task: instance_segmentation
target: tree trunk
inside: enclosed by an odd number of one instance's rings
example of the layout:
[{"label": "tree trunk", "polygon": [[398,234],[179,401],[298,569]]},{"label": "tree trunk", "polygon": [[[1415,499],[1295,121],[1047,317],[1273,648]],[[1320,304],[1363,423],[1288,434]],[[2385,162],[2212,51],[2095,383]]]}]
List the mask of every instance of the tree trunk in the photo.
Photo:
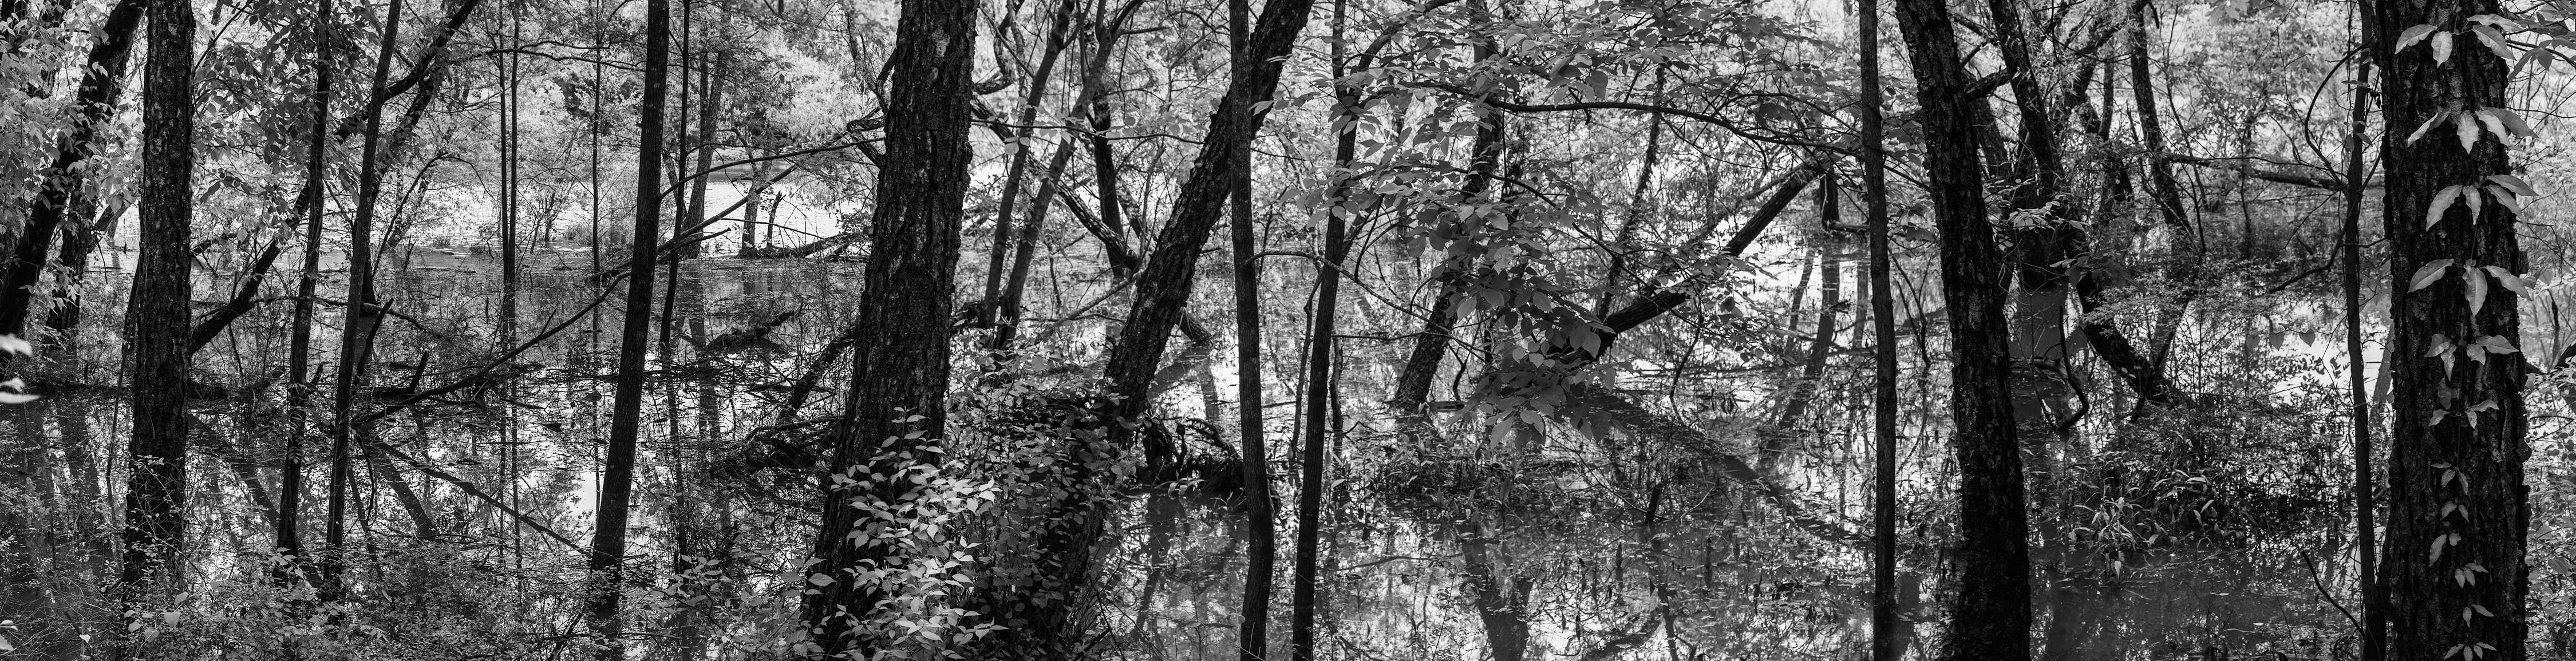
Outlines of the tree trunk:
[{"label": "tree trunk", "polygon": [[[822,653],[879,648],[891,641],[876,639],[897,585],[859,575],[864,566],[901,557],[906,544],[897,530],[878,535],[861,530],[861,519],[879,508],[898,512],[921,495],[904,476],[916,466],[936,463],[945,427],[953,295],[968,167],[973,155],[969,138],[976,1],[904,0],[889,66],[893,78],[887,103],[887,167],[879,171],[878,202],[869,231],[871,250],[855,327],[857,354],[842,421],[835,425],[823,517],[812,573],[820,586],[804,595],[804,615]],[[830,486],[847,479],[848,488]]]},{"label": "tree trunk", "polygon": [[1869,250],[1868,280],[1873,339],[1873,401],[1872,570],[1871,661],[1899,661],[1904,654],[1908,619],[1901,616],[1896,582],[1898,519],[1898,391],[1897,338],[1892,279],[1893,263],[1886,177],[1877,0],[1858,0],[1856,21],[1861,55],[1858,70],[1860,156]]},{"label": "tree trunk", "polygon": [[586,565],[590,575],[585,590],[584,619],[600,648],[598,659],[613,661],[624,657],[621,608],[632,487],[652,318],[654,263],[659,250],[665,97],[669,80],[671,28],[668,0],[648,0],[645,10],[645,56],[639,114],[633,229],[617,364],[615,368],[611,417],[599,487],[594,534]]},{"label": "tree trunk", "polygon": [[[310,430],[310,400],[313,387],[311,360],[313,314],[325,212],[328,132],[332,73],[328,42],[316,40],[313,64],[314,79],[310,93],[312,124],[307,146],[304,194],[307,198],[302,265],[290,325],[287,410],[289,422],[281,471],[279,519],[276,524],[276,542],[287,562],[277,575],[281,581],[289,580],[291,567],[305,561],[300,528],[300,510],[304,489],[303,442]],[[332,0],[322,0],[317,6],[315,31],[320,32],[333,12]]]},{"label": "tree trunk", "polygon": [[[374,297],[374,249],[373,222],[382,187],[381,146],[382,118],[379,112],[368,112],[363,119],[357,196],[350,230],[349,280],[335,382],[330,473],[325,534],[327,547],[323,566],[324,596],[335,600],[345,588],[339,581],[346,559],[346,519],[349,491],[355,486],[352,462],[353,411],[362,388],[381,311]],[[382,38],[370,89],[384,89],[398,39],[403,0],[392,0],[384,11]]]},{"label": "tree trunk", "polygon": [[2341,250],[2344,263],[2342,285],[2345,308],[2346,354],[2353,440],[2352,496],[2360,612],[2363,623],[2361,661],[2384,661],[2387,641],[2385,603],[2376,568],[2378,527],[2375,518],[2377,481],[2373,474],[2376,457],[2371,437],[2376,423],[2367,383],[2364,324],[2363,319],[2361,220],[2363,216],[2367,119],[2370,92],[2367,68],[2355,72],[2352,99],[2351,125],[2346,137],[2346,188]]},{"label": "tree trunk", "polygon": [[[1054,13],[1046,35],[1044,51],[1031,77],[1028,90],[1017,117],[1010,142],[1011,157],[999,199],[979,321],[988,327],[1002,318],[1000,301],[1004,298],[1004,276],[1013,269],[1010,245],[1015,236],[1014,215],[1034,145],[1036,117],[1059,58],[1070,41],[1066,35],[1076,9],[1075,4],[1069,0],[1060,4]],[[1051,159],[1050,172],[1041,187],[1052,187],[1054,173],[1060,173],[1072,147],[1069,142],[1058,148],[1058,155]],[[1043,192],[1032,201],[1041,207],[1031,215],[1042,214],[1048,199]],[[1007,341],[996,339],[996,348],[1007,345]],[[1076,101],[1075,108],[1079,111],[1082,102]]]},{"label": "tree trunk", "polygon": [[1959,472],[1960,526],[1956,562],[1959,591],[1951,608],[1947,640],[1940,657],[1954,661],[2009,661],[2030,656],[2029,565],[2021,460],[2014,427],[2009,331],[2003,311],[2006,299],[2005,264],[1984,209],[1981,159],[1977,148],[1981,100],[1967,93],[1971,82],[1960,56],[1946,0],[1899,0],[1896,13],[1916,75],[1930,191],[1940,237],[1943,299],[1951,320],[1953,444]]},{"label": "tree trunk", "polygon": [[[1263,408],[1261,279],[1252,206],[1251,154],[1249,149],[1239,152],[1232,173],[1230,241],[1236,324],[1238,433],[1243,480],[1242,502],[1248,526],[1247,557],[1237,641],[1238,661],[1264,661],[1267,657],[1268,628],[1276,558],[1276,527]],[[1235,66],[1244,66],[1251,19],[1250,0],[1228,0],[1229,35]]]},{"label": "tree trunk", "polygon": [[35,284],[44,271],[52,238],[68,213],[90,207],[94,200],[93,188],[79,166],[96,152],[101,127],[111,122],[122,85],[135,28],[142,21],[149,0],[121,0],[108,11],[87,56],[74,105],[79,110],[47,169],[20,233],[17,245],[0,278],[0,335],[24,334]]},{"label": "tree trunk", "polygon": [[195,15],[186,0],[154,0],[150,9],[139,168],[140,246],[129,311],[133,428],[127,457],[131,472],[126,503],[119,599],[128,611],[143,608],[156,594],[177,584],[182,564],[180,555],[184,520],[188,429],[187,393],[190,280],[194,258],[189,248],[193,206],[193,80]]},{"label": "tree trunk", "polygon": [[[1133,304],[1110,349],[1105,371],[1111,396],[1118,399],[1113,412],[1116,419],[1133,419],[1143,414],[1149,403],[1146,395],[1174,328],[1179,325],[1197,273],[1197,258],[1234,189],[1230,172],[1240,159],[1235,152],[1247,151],[1267,112],[1255,112],[1254,105],[1270,101],[1289,53],[1306,23],[1313,0],[1275,0],[1265,5],[1247,42],[1245,65],[1234,70],[1228,89],[1210,118],[1202,149],[1177,194],[1171,218],[1158,235],[1151,256],[1139,276]],[[1110,438],[1113,446],[1126,447],[1134,434],[1123,425],[1112,424]]]},{"label": "tree trunk", "polygon": [[[2391,446],[2386,548],[2393,549],[2378,566],[2391,636],[2386,656],[2398,659],[2524,659],[2529,622],[2527,548],[2529,488],[2522,480],[2529,450],[2522,384],[2527,376],[2518,308],[2524,259],[2517,237],[2518,209],[2504,202],[2529,189],[2513,176],[2501,129],[2510,126],[2507,63],[2475,45],[2472,17],[2502,12],[2493,0],[2394,0],[2376,3],[2368,23],[2384,81],[2405,81],[2384,86],[2385,227],[2391,251]],[[2403,45],[2402,33],[2421,24],[2431,26],[2430,38]],[[2451,40],[2463,45],[2442,62],[2435,58]]]}]

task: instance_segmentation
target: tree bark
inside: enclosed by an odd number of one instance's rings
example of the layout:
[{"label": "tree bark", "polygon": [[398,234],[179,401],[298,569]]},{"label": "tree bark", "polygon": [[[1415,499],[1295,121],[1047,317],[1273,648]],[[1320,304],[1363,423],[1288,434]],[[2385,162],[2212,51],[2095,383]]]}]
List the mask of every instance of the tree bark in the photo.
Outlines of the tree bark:
[{"label": "tree bark", "polygon": [[1873,453],[1871,562],[1872,569],[1871,661],[1899,661],[1904,654],[1908,620],[1902,616],[1896,579],[1898,546],[1898,391],[1897,338],[1893,297],[1893,258],[1885,170],[1884,127],[1877,0],[1857,0],[1857,17],[1859,49],[1859,145],[1869,252],[1868,276],[1873,338]]},{"label": "tree bark", "polygon": [[2377,459],[2371,438],[2376,422],[2367,384],[2362,288],[2362,226],[2368,105],[2370,96],[2367,67],[2354,74],[2351,125],[2345,139],[2347,187],[2340,249],[2344,263],[2342,287],[2345,307],[2346,354],[2353,440],[2351,497],[2354,511],[2355,551],[2362,623],[2362,661],[2383,661],[2386,657],[2387,631],[2383,588],[2376,569],[2378,525],[2375,521],[2377,479],[2373,475]]},{"label": "tree bark", "polygon": [[175,586],[180,575],[185,504],[188,424],[187,391],[190,282],[194,259],[189,247],[193,205],[193,81],[195,16],[187,0],[154,0],[150,8],[139,168],[140,247],[130,304],[132,371],[129,377],[133,422],[127,461],[132,470],[126,500],[119,599],[129,613],[143,608],[162,590]]},{"label": "tree bark", "polygon": [[96,41],[87,54],[74,105],[79,109],[46,171],[5,271],[0,273],[0,335],[24,334],[35,284],[44,271],[52,238],[68,213],[91,206],[95,198],[89,179],[79,168],[97,149],[101,127],[112,122],[137,24],[142,21],[149,0],[121,0],[106,13]]},{"label": "tree bark", "polygon": [[[1235,152],[1247,151],[1267,112],[1255,112],[1254,105],[1270,101],[1289,53],[1307,22],[1312,0],[1275,0],[1265,5],[1247,41],[1245,64],[1234,71],[1228,89],[1211,115],[1203,146],[1176,197],[1170,221],[1165,224],[1138,279],[1133,304],[1110,349],[1105,371],[1111,396],[1118,399],[1113,412],[1115,419],[1133,419],[1143,414],[1148,405],[1147,392],[1173,329],[1180,323],[1195,280],[1197,258],[1234,188],[1230,171],[1240,159]],[[1112,424],[1110,435],[1113,446],[1124,447],[1134,435],[1122,425]]]},{"label": "tree bark", "polygon": [[[326,550],[323,566],[323,593],[326,599],[337,599],[345,588],[340,579],[346,563],[346,520],[348,497],[355,479],[352,463],[353,412],[360,394],[372,350],[373,336],[382,314],[374,295],[374,250],[373,223],[382,187],[381,113],[368,112],[362,124],[358,190],[350,230],[349,283],[336,372],[325,534]],[[381,24],[383,32],[370,88],[384,88],[398,40],[403,0],[394,0],[387,5]]]},{"label": "tree bark", "polygon": [[[2527,653],[2529,488],[2523,481],[2529,449],[2523,386],[2529,370],[2521,345],[2519,274],[2527,268],[2518,240],[2518,210],[2504,203],[2521,184],[2513,178],[2503,134],[2481,126],[2508,111],[2508,64],[2477,45],[2470,18],[2502,12],[2494,0],[2387,0],[2371,6],[2370,39],[2385,81],[2382,100],[2386,178],[2383,220],[2391,253],[2391,330],[2388,378],[2392,384],[2386,549],[2393,549],[2378,566],[2390,636],[2388,659],[2524,659]],[[2419,25],[2432,26],[2429,38],[2401,45],[2403,32]],[[2444,62],[2435,58],[2444,40],[2461,44]],[[2419,139],[2407,134],[2428,125]]]},{"label": "tree bark", "polygon": [[[1262,315],[1260,304],[1261,275],[1256,232],[1253,226],[1251,161],[1249,149],[1239,152],[1232,173],[1230,238],[1237,349],[1237,401],[1239,445],[1244,487],[1241,496],[1247,521],[1247,559],[1236,647],[1239,661],[1264,661],[1267,657],[1268,628],[1276,558],[1276,523],[1263,410]],[[1244,66],[1251,19],[1250,0],[1228,0],[1229,35],[1235,66]]]},{"label": "tree bark", "polygon": [[[301,269],[290,326],[286,412],[289,420],[285,443],[285,456],[281,466],[280,502],[275,540],[286,560],[277,575],[281,582],[290,580],[292,567],[305,562],[301,533],[300,511],[304,489],[304,440],[310,430],[310,400],[313,387],[311,360],[313,314],[325,212],[328,131],[332,77],[329,41],[316,39],[312,65],[314,77],[310,93],[312,135],[308,136],[304,191],[306,197]],[[321,0],[317,6],[314,31],[322,32],[333,13],[333,0]]]},{"label": "tree bark", "polygon": [[584,589],[584,620],[597,644],[600,661],[615,661],[624,657],[621,609],[630,503],[652,322],[654,266],[659,250],[665,105],[669,74],[671,32],[669,0],[648,0],[645,9],[644,65],[639,115],[633,231],[618,355],[612,392],[612,408],[599,488],[593,538],[586,565],[590,575]]},{"label": "tree bark", "polygon": [[887,166],[879,171],[878,202],[869,231],[871,246],[855,330],[857,355],[842,419],[834,428],[828,485],[846,480],[847,488],[826,487],[824,514],[812,572],[828,583],[806,593],[802,613],[815,637],[817,652],[836,654],[855,649],[875,649],[885,642],[871,637],[892,596],[886,580],[860,576],[866,566],[900,556],[904,542],[894,533],[860,525],[872,510],[900,511],[918,495],[907,476],[916,465],[935,464],[945,427],[953,295],[968,167],[973,155],[970,142],[975,1],[904,0],[889,68],[893,79],[887,103]]},{"label": "tree bark", "polygon": [[2021,459],[2014,426],[2009,331],[2003,312],[2006,298],[2005,263],[1984,209],[1978,101],[1965,92],[1972,83],[1961,59],[1946,0],[1899,0],[1896,12],[1915,72],[1929,188],[1940,238],[1943,299],[1951,320],[1952,442],[1959,472],[1960,527],[1956,561],[1959,590],[1950,608],[1948,634],[1940,658],[1956,661],[2009,661],[2030,656],[2029,563]]}]

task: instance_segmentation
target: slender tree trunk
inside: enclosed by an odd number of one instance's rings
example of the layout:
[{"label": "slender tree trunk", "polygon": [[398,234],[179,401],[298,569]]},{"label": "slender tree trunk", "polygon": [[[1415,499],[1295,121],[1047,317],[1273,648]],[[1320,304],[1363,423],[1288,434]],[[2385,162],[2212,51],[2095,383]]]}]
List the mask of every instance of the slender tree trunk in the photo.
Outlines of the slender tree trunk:
[{"label": "slender tree trunk", "polygon": [[2353,471],[2351,493],[2354,511],[2355,550],[2362,622],[2362,661],[2384,661],[2387,643],[2386,604],[2376,568],[2377,548],[2375,454],[2371,437],[2376,424],[2367,384],[2362,287],[2363,260],[2361,226],[2367,173],[2365,159],[2369,94],[2367,64],[2354,77],[2351,125],[2346,137],[2345,214],[2342,230],[2343,287],[2353,449]]},{"label": "slender tree trunk", "polygon": [[642,96],[640,100],[633,229],[627,273],[628,279],[612,398],[612,410],[598,499],[595,529],[587,564],[590,575],[585,597],[585,619],[600,648],[600,661],[614,661],[624,657],[621,606],[632,486],[652,317],[654,274],[660,228],[665,93],[668,86],[671,30],[668,0],[648,0],[646,7],[645,54]]},{"label": "slender tree trunk", "polygon": [[[519,221],[520,207],[519,134],[520,128],[519,81],[519,55],[513,53],[503,55],[500,109],[500,168],[501,200],[499,218],[500,298],[498,308],[498,324],[501,347],[517,345],[519,274]],[[514,10],[508,17],[511,44],[514,49],[520,40],[517,15]]]},{"label": "slender tree trunk", "polygon": [[[1305,415],[1300,451],[1300,478],[1291,601],[1291,652],[1293,661],[1310,661],[1316,657],[1316,623],[1319,613],[1318,586],[1325,465],[1328,460],[1327,444],[1337,429],[1331,416],[1339,287],[1348,246],[1347,219],[1360,213],[1350,200],[1351,168],[1357,157],[1357,133],[1359,129],[1359,90],[1349,85],[1336,85],[1336,115],[1335,180],[1326,210],[1321,261],[1319,265],[1306,362],[1308,369],[1303,400]],[[1335,1],[1333,71],[1337,80],[1347,74],[1347,63],[1340,45],[1347,0]]]},{"label": "slender tree trunk", "polygon": [[1871,661],[1899,661],[1904,654],[1907,620],[1901,616],[1896,575],[1897,564],[1898,398],[1897,342],[1892,276],[1893,266],[1886,182],[1877,0],[1858,0],[1859,82],[1859,140],[1869,251],[1868,275],[1873,339],[1873,401],[1872,566]]},{"label": "slender tree trunk", "polygon": [[21,230],[17,245],[0,278],[0,336],[24,334],[36,282],[43,273],[55,232],[69,213],[93,206],[93,188],[80,166],[97,151],[101,127],[112,122],[136,28],[142,22],[149,0],[121,0],[108,11],[86,58],[74,106],[79,109],[46,170]]},{"label": "slender tree trunk", "polygon": [[1967,92],[1971,82],[1960,55],[1946,0],[1898,0],[1897,15],[1917,80],[1930,189],[1940,237],[1943,296],[1952,324],[1951,374],[1953,439],[1960,479],[1960,540],[1955,557],[1959,590],[1951,607],[1947,641],[1940,658],[1956,661],[2007,661],[2030,658],[2029,562],[2021,458],[2014,427],[2009,332],[2003,312],[2006,299],[2005,264],[1984,210],[1982,171],[1977,144],[1981,101]]},{"label": "slender tree trunk", "polygon": [[133,426],[127,459],[131,474],[126,501],[119,600],[129,613],[142,608],[161,592],[177,585],[180,576],[185,504],[188,423],[187,392],[190,282],[193,257],[189,249],[193,206],[193,81],[195,16],[187,0],[154,0],[150,9],[139,168],[140,246],[129,311]]},{"label": "slender tree trunk", "polygon": [[2137,120],[2145,151],[2149,196],[2169,233],[2170,258],[2177,264],[2170,272],[2181,292],[2173,303],[2159,312],[2147,347],[2151,364],[2159,375],[2164,371],[2174,339],[2188,306],[2198,295],[2199,263],[2207,250],[2189,216],[2171,168],[2164,156],[2168,153],[2153,80],[2146,16],[2151,0],[2132,0],[2130,11],[2129,62]]},{"label": "slender tree trunk", "polygon": [[[1262,316],[1260,305],[1261,276],[1252,207],[1252,174],[1249,150],[1243,150],[1232,170],[1234,189],[1231,201],[1230,241],[1236,324],[1238,433],[1244,486],[1241,495],[1248,524],[1247,555],[1237,647],[1239,661],[1264,661],[1267,657],[1268,628],[1276,559],[1276,524],[1263,411]],[[1228,26],[1234,66],[1244,66],[1251,19],[1250,0],[1228,0]]]},{"label": "slender tree trunk", "polygon": [[[2503,12],[2495,0],[2388,0],[2371,5],[2370,40],[2385,82],[2382,99],[2385,171],[2384,225],[2391,252],[2391,454],[2388,460],[2387,554],[2379,564],[2392,659],[2524,659],[2527,653],[2529,569],[2526,559],[2530,498],[2524,468],[2530,450],[2523,387],[2530,368],[2521,352],[2521,274],[2528,268],[2519,245],[2517,194],[2532,192],[2513,173],[2504,142],[2521,122],[2508,108],[2508,63],[2479,47],[2471,18]],[[2428,37],[2408,45],[2403,32],[2422,24],[2432,27]],[[2443,60],[2443,41],[2459,45]]]},{"label": "slender tree trunk", "polygon": [[[1065,0],[1054,11],[1045,39],[1044,51],[1031,77],[1027,94],[1016,120],[1017,127],[1006,129],[1012,132],[1011,159],[999,200],[979,322],[989,326],[1003,318],[999,303],[1006,295],[1003,291],[1005,274],[1015,268],[1009,247],[1014,237],[1014,216],[1034,146],[1036,116],[1059,58],[1070,41],[1066,36],[1077,5],[1070,0]],[[1051,161],[1050,169],[1059,174],[1070,150],[1069,142]],[[1049,200],[1043,193],[1032,201],[1041,207],[1031,215],[1041,214]],[[1052,189],[1053,177],[1051,172],[1040,186]],[[1007,343],[996,339],[996,349]]]},{"label": "slender tree trunk", "polygon": [[877,537],[860,531],[860,520],[873,510],[898,511],[921,496],[904,476],[919,466],[936,464],[945,429],[953,295],[968,167],[973,155],[969,140],[976,1],[903,0],[890,67],[886,162],[900,165],[881,169],[854,345],[858,349],[842,420],[835,425],[822,524],[816,544],[813,588],[804,596],[803,613],[821,654],[880,649],[889,642],[875,637],[893,605],[890,579],[862,577],[863,567],[900,557],[906,542],[892,533]]},{"label": "slender tree trunk", "polygon": [[[323,572],[325,597],[336,599],[346,587],[339,580],[346,565],[346,521],[348,498],[355,481],[352,460],[353,413],[370,358],[374,333],[381,316],[373,285],[375,266],[373,223],[382,186],[381,147],[382,113],[369,111],[363,119],[356,205],[350,228],[349,282],[335,384],[330,471]],[[384,11],[382,38],[370,89],[384,89],[398,40],[403,0],[392,0]]]},{"label": "slender tree trunk", "polygon": [[[1401,414],[1419,416],[1448,349],[1457,321],[1456,300],[1475,262],[1450,257],[1437,266],[1432,276],[1440,285],[1437,296],[1430,303],[1422,331],[1416,335],[1390,398],[1390,408]],[[1483,108],[1470,148],[1469,178],[1460,188],[1460,202],[1475,205],[1490,188],[1498,172],[1505,145],[1506,116],[1499,109]],[[1491,60],[1500,52],[1491,39],[1478,39],[1473,47],[1478,62]],[[1469,0],[1468,10],[1478,22],[1491,21],[1484,0]],[[1462,223],[1477,222],[1461,218]]]},{"label": "slender tree trunk", "polygon": [[[281,471],[279,519],[276,524],[276,543],[285,557],[277,578],[289,581],[295,566],[305,562],[300,526],[300,510],[304,489],[303,442],[310,431],[310,399],[314,384],[311,362],[312,326],[327,195],[327,146],[329,132],[332,67],[329,40],[316,39],[313,64],[314,79],[310,91],[312,130],[307,146],[304,194],[307,198],[301,269],[290,326],[287,411],[289,425]],[[328,28],[334,17],[333,0],[322,0],[317,6],[314,30],[317,34]]]}]

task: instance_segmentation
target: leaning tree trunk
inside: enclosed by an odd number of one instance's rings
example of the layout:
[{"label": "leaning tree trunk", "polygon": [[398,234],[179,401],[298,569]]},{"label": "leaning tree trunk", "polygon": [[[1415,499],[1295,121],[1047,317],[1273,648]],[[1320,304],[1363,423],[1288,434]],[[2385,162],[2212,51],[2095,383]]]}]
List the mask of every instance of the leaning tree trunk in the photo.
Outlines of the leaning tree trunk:
[{"label": "leaning tree trunk", "polygon": [[133,426],[128,454],[131,471],[126,507],[119,597],[128,611],[137,610],[160,589],[174,583],[179,573],[186,479],[188,415],[187,392],[190,278],[194,257],[189,248],[192,215],[193,101],[191,93],[195,18],[188,0],[154,0],[150,9],[139,170],[140,246],[129,311]]},{"label": "leaning tree trunk", "polygon": [[96,40],[87,55],[75,100],[78,112],[63,137],[30,208],[13,253],[0,275],[0,336],[24,333],[36,281],[43,273],[53,235],[68,215],[92,207],[93,189],[80,167],[96,150],[101,127],[111,122],[131,49],[133,32],[144,16],[148,0],[121,0],[106,14]]},{"label": "leaning tree trunk", "polygon": [[904,0],[889,65],[893,79],[887,102],[886,151],[869,238],[871,245],[854,333],[857,355],[842,419],[834,430],[823,518],[812,575],[817,588],[804,595],[804,615],[823,653],[879,648],[889,642],[876,636],[901,580],[862,576],[868,567],[902,557],[907,541],[901,526],[860,525],[878,511],[903,512],[921,496],[909,478],[916,466],[937,463],[945,421],[955,269],[959,256],[965,187],[973,154],[969,138],[976,1]]},{"label": "leaning tree trunk", "polygon": [[613,388],[611,418],[602,471],[592,544],[587,560],[589,579],[585,589],[585,621],[599,645],[598,657],[603,661],[624,658],[621,606],[634,465],[640,427],[646,361],[652,317],[654,261],[659,252],[664,120],[671,31],[668,0],[648,0],[646,7],[645,56],[639,114],[633,236],[626,273],[628,279]]},{"label": "leaning tree trunk", "polygon": [[2005,661],[2030,658],[2029,568],[2021,461],[2012,411],[2010,336],[2003,310],[2006,299],[2005,264],[1984,210],[1982,168],[1977,145],[1980,100],[1967,91],[1971,83],[1957,46],[1945,0],[1898,0],[1896,12],[1917,80],[1928,182],[1940,235],[1943,299],[1951,319],[1953,444],[1960,476],[1960,542],[1955,554],[1959,590],[1951,607],[1947,641],[1940,658],[1956,661]]},{"label": "leaning tree trunk", "polygon": [[2474,19],[2502,12],[2495,0],[2386,0],[2374,6],[2370,35],[2386,81],[2404,81],[2383,87],[2386,177],[2383,220],[2391,253],[2390,438],[2386,554],[2379,566],[2389,632],[2387,659],[2525,659],[2529,492],[2522,473],[2529,450],[2522,384],[2527,375],[2518,310],[2525,261],[2517,241],[2517,198],[2533,192],[2512,173],[2504,142],[2509,134],[2530,135],[2519,116],[2507,109],[2508,63],[2477,45],[2481,32],[2495,30]]},{"label": "leaning tree trunk", "polygon": [[[1247,42],[1245,63],[1234,71],[1228,89],[1211,116],[1204,143],[1177,195],[1171,218],[1156,238],[1154,250],[1138,278],[1133,305],[1112,344],[1105,370],[1111,396],[1117,399],[1116,418],[1135,418],[1146,410],[1149,388],[1171,334],[1183,317],[1185,304],[1195,283],[1198,256],[1218,220],[1223,217],[1227,199],[1234,189],[1230,172],[1239,160],[1235,152],[1247,151],[1267,112],[1255,111],[1255,105],[1269,103],[1295,40],[1307,22],[1312,0],[1275,0],[1265,6]],[[1133,433],[1116,424],[1110,425],[1113,444],[1123,445]]]}]

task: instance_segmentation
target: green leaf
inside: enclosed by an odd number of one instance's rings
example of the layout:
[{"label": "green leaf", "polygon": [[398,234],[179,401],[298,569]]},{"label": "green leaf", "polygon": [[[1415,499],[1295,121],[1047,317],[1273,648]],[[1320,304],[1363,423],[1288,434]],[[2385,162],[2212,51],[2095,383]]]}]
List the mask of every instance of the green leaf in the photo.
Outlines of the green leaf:
[{"label": "green leaf", "polygon": [[2409,291],[2418,291],[2427,287],[2441,278],[2447,271],[2453,260],[2443,259],[2426,263],[2416,271],[2411,279]]},{"label": "green leaf", "polygon": [[2473,113],[2462,112],[2455,116],[2454,120],[2457,128],[2456,134],[2464,151],[2473,151],[2481,133]]},{"label": "green leaf", "polygon": [[2476,343],[2488,352],[2498,354],[2511,354],[2520,353],[2520,349],[2516,347],[2506,337],[2490,335],[2479,338]]},{"label": "green leaf", "polygon": [[2454,38],[2453,32],[2441,31],[2436,33],[2431,37],[2430,42],[2436,64],[2445,64],[2450,56],[2454,46],[2453,42]]}]

